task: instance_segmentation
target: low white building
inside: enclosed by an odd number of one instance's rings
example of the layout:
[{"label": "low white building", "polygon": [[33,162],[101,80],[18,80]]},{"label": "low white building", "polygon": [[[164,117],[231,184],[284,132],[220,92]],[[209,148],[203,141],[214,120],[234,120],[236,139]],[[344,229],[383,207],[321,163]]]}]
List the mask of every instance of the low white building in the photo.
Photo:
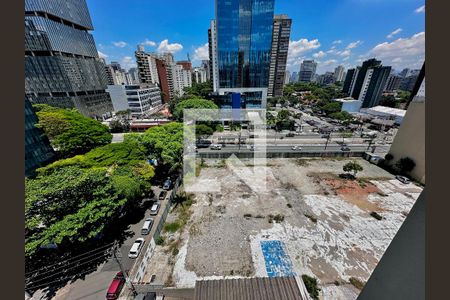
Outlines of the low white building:
[{"label": "low white building", "polygon": [[406,110],[398,109],[389,107],[381,106],[376,106],[371,108],[365,109],[361,109],[361,112],[376,117],[383,119],[385,119],[394,120],[395,124],[401,124],[406,113]]},{"label": "low white building", "polygon": [[150,85],[141,87],[140,85],[108,85],[106,90],[110,95],[115,112],[130,109],[132,117],[139,117],[157,112],[162,106],[161,92],[158,86],[154,85]]},{"label": "low white building", "polygon": [[342,106],[341,111],[345,111],[350,113],[355,112],[359,112],[359,109],[360,111],[362,105],[362,101],[353,99],[352,97],[349,97],[345,98],[334,99],[331,101],[334,101],[342,103]]}]

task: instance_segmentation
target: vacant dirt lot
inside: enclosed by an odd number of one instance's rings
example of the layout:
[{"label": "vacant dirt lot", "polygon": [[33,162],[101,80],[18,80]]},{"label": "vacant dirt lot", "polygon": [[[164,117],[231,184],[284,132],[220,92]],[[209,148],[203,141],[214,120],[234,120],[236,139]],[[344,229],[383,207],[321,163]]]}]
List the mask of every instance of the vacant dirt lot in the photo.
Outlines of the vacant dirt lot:
[{"label": "vacant dirt lot", "polygon": [[[216,179],[215,185],[220,185],[220,192],[195,194],[190,219],[184,228],[175,233],[165,235],[170,243],[157,247],[151,262],[157,280],[180,287],[194,286],[196,279],[204,277],[269,276],[276,274],[282,275],[291,272],[299,275],[306,274],[318,278],[326,299],[356,299],[357,291],[353,286],[344,284],[352,277],[366,281],[407,215],[422,189],[412,184],[404,185],[394,179],[392,175],[362,159],[357,160],[365,169],[357,175],[357,180],[351,181],[339,178],[343,165],[350,160],[294,159],[274,159],[267,161],[268,167],[261,167],[257,175],[265,178],[266,189],[255,191],[251,182],[238,175],[246,167],[230,167],[222,161],[207,160],[198,178]],[[169,215],[168,221],[176,219],[176,211]],[[374,211],[381,220],[374,218]],[[253,161],[248,160],[248,165],[252,165]],[[340,282],[339,286],[333,283]]]}]

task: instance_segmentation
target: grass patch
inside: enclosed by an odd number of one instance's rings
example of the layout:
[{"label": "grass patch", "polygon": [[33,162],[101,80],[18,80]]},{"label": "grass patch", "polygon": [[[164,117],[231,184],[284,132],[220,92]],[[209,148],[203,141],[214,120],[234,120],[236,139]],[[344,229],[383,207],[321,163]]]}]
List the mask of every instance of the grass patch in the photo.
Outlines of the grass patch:
[{"label": "grass patch", "polygon": [[178,222],[174,222],[172,223],[166,223],[164,226],[164,230],[168,232],[173,233],[177,231],[177,230],[181,228],[181,226]]},{"label": "grass patch", "polygon": [[317,223],[317,218],[309,214],[304,214],[305,218],[306,217],[314,223]]},{"label": "grass patch", "polygon": [[350,284],[351,284],[355,287],[360,290],[362,290],[365,285],[366,284],[362,282],[358,279],[354,277],[351,277],[349,280]]},{"label": "grass patch", "polygon": [[360,186],[360,187],[364,188],[367,187],[368,182],[364,179],[363,178],[359,178],[358,181],[358,182]]},{"label": "grass patch", "polygon": [[309,159],[296,159],[295,162],[296,165],[303,167],[309,166],[310,164]]},{"label": "grass patch", "polygon": [[163,236],[159,236],[155,241],[156,246],[157,245],[161,245],[160,246],[164,245],[165,241],[165,238]]},{"label": "grass patch", "polygon": [[309,294],[312,299],[317,300],[319,299],[319,291],[322,289],[318,288],[318,286],[317,279],[304,274],[303,276],[302,274],[302,279]]},{"label": "grass patch", "polygon": [[371,212],[370,215],[374,218],[378,220],[382,220],[384,218],[376,212]]}]

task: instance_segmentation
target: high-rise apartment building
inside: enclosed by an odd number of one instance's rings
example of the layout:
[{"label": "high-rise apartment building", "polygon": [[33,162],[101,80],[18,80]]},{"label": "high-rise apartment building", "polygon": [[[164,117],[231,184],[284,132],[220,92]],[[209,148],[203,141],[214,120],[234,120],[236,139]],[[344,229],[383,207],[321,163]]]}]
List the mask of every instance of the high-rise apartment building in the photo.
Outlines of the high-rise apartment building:
[{"label": "high-rise apartment building", "polygon": [[93,27],[85,0],[66,0],[62,1],[40,0],[25,0],[25,96],[31,103],[44,103],[59,107],[76,108],[86,116],[101,118],[110,115],[113,109],[111,100],[105,90],[107,83],[107,78],[103,62],[99,58],[93,37],[89,32]]},{"label": "high-rise apartment building", "polygon": [[133,67],[134,68],[130,68],[128,72],[129,75],[131,80],[131,84],[133,85],[140,84],[138,69]]},{"label": "high-rise apartment building", "polygon": [[25,97],[25,168],[25,175],[30,176],[34,175],[34,171],[38,168],[51,161],[55,157],[54,152],[47,137],[45,135],[43,131],[35,126],[39,122],[30,102]]},{"label": "high-rise apartment building", "polygon": [[217,31],[216,20],[211,20],[210,24],[210,28],[208,30],[208,42],[209,50],[210,72],[210,77],[212,88],[214,92],[218,93],[219,87],[219,67],[218,63],[217,42]]},{"label": "high-rise apartment building", "polygon": [[157,56],[154,54],[146,53],[144,47],[141,45],[139,45],[137,51],[135,51],[135,54],[139,79],[140,83],[145,84],[159,84],[159,77],[157,67]]},{"label": "high-rise apartment building", "polygon": [[362,101],[362,108],[370,108],[378,105],[385,87],[391,70],[391,66],[384,66],[378,65],[373,67],[369,67],[366,71],[366,75],[363,82],[359,96],[358,100]]},{"label": "high-rise apartment building", "polygon": [[344,81],[344,72],[345,70],[343,66],[341,65],[340,65],[336,67],[334,71],[334,76],[335,82],[340,82]]},{"label": "high-rise apartment building", "polygon": [[313,60],[304,60],[301,64],[298,81],[301,82],[310,82],[314,80],[316,73],[317,63]]},{"label": "high-rise apartment building", "polygon": [[289,71],[287,69],[285,72],[284,84],[289,84],[290,82],[291,75]]},{"label": "high-rise apartment building", "polygon": [[392,92],[398,89],[399,89],[400,85],[402,81],[402,77],[398,75],[392,74],[390,74],[387,81],[384,91],[388,92]]},{"label": "high-rise apartment building", "polygon": [[206,77],[206,81],[210,81],[211,79],[210,77],[211,73],[211,69],[210,60],[202,60],[201,64],[201,68],[202,68],[207,71]]},{"label": "high-rise apartment building", "polygon": [[181,64],[176,63],[172,65],[173,83],[174,88],[174,92],[176,96],[183,96],[184,94],[184,88],[193,86],[192,85],[192,73],[191,69],[185,69],[185,65]]},{"label": "high-rise apartment building", "polygon": [[193,74],[193,79],[192,81],[196,83],[203,83],[207,81],[208,79],[208,71],[206,68],[202,67],[197,67],[193,69],[192,76]]},{"label": "high-rise apartment building", "polygon": [[418,77],[418,72],[417,74],[409,75],[401,80],[399,87],[399,89],[411,92],[413,89],[419,76]]},{"label": "high-rise apartment building", "polygon": [[296,72],[294,71],[291,76],[290,81],[292,83],[298,82],[298,72]]},{"label": "high-rise apartment building", "polygon": [[[359,99],[360,95],[366,76],[367,70],[372,67],[380,66],[382,62],[373,58],[363,62],[362,66],[359,69],[358,73],[354,82],[354,85],[350,94],[350,96],[354,98],[355,99]],[[364,103],[363,106],[364,108]]]},{"label": "high-rise apartment building", "polygon": [[356,69],[352,68],[353,69],[348,69],[343,86],[342,92],[347,95],[351,94],[350,93],[351,85],[352,80],[353,80]]},{"label": "high-rise apartment building", "polygon": [[[267,99],[273,24],[274,0],[261,0],[257,1],[241,0],[216,0],[216,19],[210,31],[211,40],[217,37],[217,49],[215,55],[213,50],[212,56],[217,55],[218,63],[218,87],[217,92],[221,95],[229,95],[233,98],[232,107],[265,107]],[[213,49],[215,43],[212,41]]]},{"label": "high-rise apartment building", "polygon": [[285,81],[285,75],[287,59],[289,44],[292,20],[286,15],[275,15],[273,22],[272,47],[271,51],[269,75],[268,90],[268,96],[271,97],[282,96],[283,92],[283,88]]}]

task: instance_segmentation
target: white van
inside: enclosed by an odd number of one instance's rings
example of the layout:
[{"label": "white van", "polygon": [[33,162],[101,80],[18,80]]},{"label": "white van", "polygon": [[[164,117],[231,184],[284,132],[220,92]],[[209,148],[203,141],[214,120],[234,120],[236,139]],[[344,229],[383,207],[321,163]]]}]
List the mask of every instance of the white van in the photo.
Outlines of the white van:
[{"label": "white van", "polygon": [[153,224],[153,219],[149,218],[148,218],[146,219],[145,220],[143,226],[141,230],[141,234],[144,235],[145,235],[149,234]]}]

